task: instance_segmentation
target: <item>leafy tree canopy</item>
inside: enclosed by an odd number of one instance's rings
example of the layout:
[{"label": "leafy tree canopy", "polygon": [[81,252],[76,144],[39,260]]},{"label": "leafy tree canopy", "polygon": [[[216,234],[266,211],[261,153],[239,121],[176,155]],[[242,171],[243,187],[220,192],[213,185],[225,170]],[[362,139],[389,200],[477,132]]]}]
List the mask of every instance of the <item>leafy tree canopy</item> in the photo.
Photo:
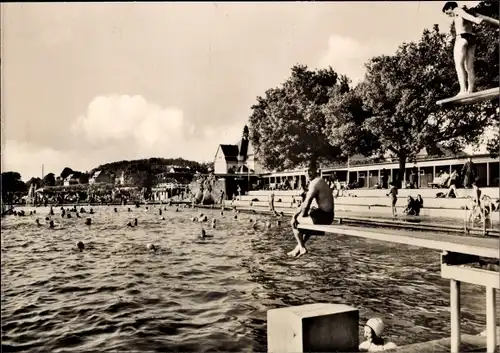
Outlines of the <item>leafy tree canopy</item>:
[{"label": "leafy tree canopy", "polygon": [[292,69],[291,75],[282,86],[268,90],[263,97],[257,97],[257,103],[252,106],[252,113],[249,120],[250,137],[254,147],[256,156],[265,167],[271,170],[282,170],[292,168],[301,167],[319,162],[332,161],[339,157],[341,153],[339,149],[331,145],[325,132],[326,119],[322,107],[328,102],[330,90],[337,88],[342,92],[348,90],[348,81],[346,77],[338,75],[332,68],[313,71],[302,65],[295,65]]},{"label": "leafy tree canopy", "polygon": [[43,179],[43,185],[46,186],[55,186],[56,182],[55,174],[53,173],[49,173],[45,175]]},{"label": "leafy tree canopy", "polygon": [[[477,143],[486,126],[493,120],[498,102],[487,102],[480,104],[444,109],[436,104],[437,100],[454,95],[459,91],[453,60],[453,44],[452,35],[440,32],[437,25],[431,30],[425,30],[419,42],[402,43],[394,55],[384,55],[373,58],[367,63],[367,73],[363,82],[354,89],[342,95],[333,94],[324,109],[329,122],[329,138],[332,144],[341,147],[344,153],[362,153],[366,155],[375,152],[389,151],[399,158],[400,163],[399,180],[402,180],[406,161],[413,158],[423,148],[441,142],[447,147],[457,151],[467,143]],[[491,77],[483,77],[481,82],[491,82],[496,78],[488,74]]]},{"label": "leafy tree canopy", "polygon": [[1,173],[1,178],[2,196],[5,200],[5,194],[13,192],[22,192],[26,191],[26,187],[25,183],[21,179],[21,175],[17,172],[10,171]]},{"label": "leafy tree canopy", "polygon": [[33,177],[27,181],[26,184],[26,188],[30,189],[31,185],[35,185],[36,188],[41,187],[43,183],[42,179],[38,177]]}]

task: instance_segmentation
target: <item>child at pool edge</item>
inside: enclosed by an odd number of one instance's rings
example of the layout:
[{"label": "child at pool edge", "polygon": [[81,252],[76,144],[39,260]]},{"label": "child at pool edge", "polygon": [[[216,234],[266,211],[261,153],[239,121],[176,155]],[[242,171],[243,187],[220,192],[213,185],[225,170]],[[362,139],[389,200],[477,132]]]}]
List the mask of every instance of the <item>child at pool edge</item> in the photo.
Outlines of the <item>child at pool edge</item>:
[{"label": "child at pool edge", "polygon": [[384,351],[394,349],[398,347],[395,343],[391,342],[384,344],[384,340],[381,335],[384,327],[383,321],[379,318],[371,318],[366,322],[364,329],[364,337],[367,339],[359,345],[359,351],[364,352],[373,352]]}]

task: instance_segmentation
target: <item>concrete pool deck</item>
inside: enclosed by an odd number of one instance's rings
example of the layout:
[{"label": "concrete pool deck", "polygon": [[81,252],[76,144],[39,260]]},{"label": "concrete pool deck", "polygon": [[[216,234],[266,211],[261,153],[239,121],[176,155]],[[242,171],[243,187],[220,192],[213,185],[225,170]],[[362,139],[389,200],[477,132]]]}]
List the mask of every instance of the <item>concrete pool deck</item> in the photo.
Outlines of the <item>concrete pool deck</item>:
[{"label": "concrete pool deck", "polygon": [[[441,339],[418,343],[399,347],[391,351],[397,353],[415,353],[426,352],[433,353],[450,352],[451,348],[451,338],[443,338]],[[460,352],[487,352],[487,346],[486,337],[481,335],[469,335],[465,334],[461,336],[461,341]],[[497,342],[500,342],[500,328],[497,326]],[[499,346],[497,345],[495,352],[499,352]]]}]

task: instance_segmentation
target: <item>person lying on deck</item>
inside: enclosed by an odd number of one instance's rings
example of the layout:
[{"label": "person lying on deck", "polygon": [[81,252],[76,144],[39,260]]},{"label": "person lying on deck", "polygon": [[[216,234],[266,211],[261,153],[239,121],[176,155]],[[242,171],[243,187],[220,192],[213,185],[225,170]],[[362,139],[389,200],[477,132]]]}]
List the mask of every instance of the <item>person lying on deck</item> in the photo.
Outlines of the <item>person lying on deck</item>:
[{"label": "person lying on deck", "polygon": [[[297,241],[297,246],[287,255],[298,257],[303,255],[307,252],[305,245],[309,237],[315,232],[303,232],[298,229],[298,224],[313,224],[330,225],[334,219],[334,201],[332,193],[328,185],[322,177],[318,174],[315,166],[311,166],[308,170],[308,177],[310,181],[305,199],[301,206],[294,215],[291,222],[292,229],[294,236]],[[313,199],[316,201],[317,207],[311,207]]]}]

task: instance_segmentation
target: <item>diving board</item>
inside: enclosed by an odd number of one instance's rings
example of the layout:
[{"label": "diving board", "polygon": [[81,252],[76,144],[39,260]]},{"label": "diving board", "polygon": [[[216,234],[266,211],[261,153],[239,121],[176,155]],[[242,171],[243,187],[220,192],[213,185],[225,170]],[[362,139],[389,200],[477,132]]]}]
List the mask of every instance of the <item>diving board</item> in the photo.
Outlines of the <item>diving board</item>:
[{"label": "diving board", "polygon": [[363,229],[350,226],[334,225],[317,225],[299,224],[298,228],[302,230],[307,230],[366,238],[376,240],[422,247],[439,251],[445,251],[489,258],[500,259],[500,239],[450,235],[436,232],[421,232],[409,231],[400,229],[396,230],[388,229]]},{"label": "diving board", "polygon": [[449,98],[444,99],[437,101],[437,105],[449,105],[453,104],[458,105],[473,104],[498,98],[500,91],[500,87],[490,89],[472,93],[470,94],[460,95]]}]

